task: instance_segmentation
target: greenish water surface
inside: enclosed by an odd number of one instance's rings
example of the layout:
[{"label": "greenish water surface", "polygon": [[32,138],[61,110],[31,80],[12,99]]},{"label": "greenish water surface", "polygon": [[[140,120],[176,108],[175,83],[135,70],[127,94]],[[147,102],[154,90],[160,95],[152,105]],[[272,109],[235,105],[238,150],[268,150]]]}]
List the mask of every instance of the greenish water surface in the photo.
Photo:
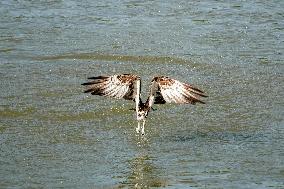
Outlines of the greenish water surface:
[{"label": "greenish water surface", "polygon": [[[0,183],[0,188],[196,188],[284,188],[284,139],[283,102],[284,18],[284,1],[141,1],[75,1],[71,0],[37,1],[23,1],[1,0],[0,5]],[[134,103],[121,100],[113,100],[81,93],[85,89],[80,85],[90,76],[117,74],[115,73],[132,73],[140,75],[143,80],[142,95],[148,94],[148,86],[152,77],[156,75],[166,75],[197,86],[202,89],[209,95],[205,105],[161,105],[154,107],[157,111],[151,112],[146,127],[146,136],[140,136],[135,133],[136,122],[134,112],[129,110]]]}]

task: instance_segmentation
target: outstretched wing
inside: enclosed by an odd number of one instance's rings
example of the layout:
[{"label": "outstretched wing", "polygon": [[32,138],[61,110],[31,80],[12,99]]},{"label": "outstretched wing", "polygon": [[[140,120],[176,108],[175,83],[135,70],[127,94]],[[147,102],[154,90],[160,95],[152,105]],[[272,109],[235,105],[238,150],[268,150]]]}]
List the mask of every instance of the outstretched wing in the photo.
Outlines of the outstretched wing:
[{"label": "outstretched wing", "polygon": [[197,88],[185,83],[180,82],[180,81],[163,76],[153,77],[150,91],[150,95],[147,101],[149,106],[151,106],[155,103],[156,104],[173,103],[184,104],[191,104],[200,103],[204,104],[204,102],[200,100],[200,97],[207,97],[204,93],[204,92]]},{"label": "outstretched wing", "polygon": [[135,100],[136,96],[140,94],[137,94],[137,82],[139,79],[139,86],[140,84],[140,77],[135,75],[127,74],[120,74],[122,75],[104,76],[93,77],[87,78],[93,80],[88,82],[81,84],[86,86],[88,88],[83,92],[87,93],[91,93],[93,95],[105,96],[112,97],[118,99]]}]

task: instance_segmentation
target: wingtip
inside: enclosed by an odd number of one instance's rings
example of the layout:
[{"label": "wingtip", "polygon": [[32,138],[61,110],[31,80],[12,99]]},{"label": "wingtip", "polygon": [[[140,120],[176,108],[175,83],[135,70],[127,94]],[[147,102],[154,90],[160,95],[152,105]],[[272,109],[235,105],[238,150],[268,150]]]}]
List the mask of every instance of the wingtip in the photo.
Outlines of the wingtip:
[{"label": "wingtip", "polygon": [[188,104],[196,105],[196,103],[205,104],[207,104],[205,102],[198,99],[193,99],[195,100],[192,100],[185,103]]},{"label": "wingtip", "polygon": [[84,86],[86,85],[90,85],[92,83],[87,82],[85,83],[80,84]]},{"label": "wingtip", "polygon": [[92,76],[94,77],[89,77],[86,79],[94,79],[92,80],[101,79],[105,79],[109,77],[107,76]]},{"label": "wingtip", "polygon": [[208,95],[202,94],[197,94],[199,95],[206,98],[208,97]]},{"label": "wingtip", "polygon": [[83,91],[85,93],[89,93],[95,91],[92,89],[88,89]]},{"label": "wingtip", "polygon": [[200,100],[201,101],[197,101],[202,104],[207,104],[205,102]]},{"label": "wingtip", "polygon": [[205,102],[198,98],[199,99],[195,99],[195,102],[202,104],[207,104]]}]

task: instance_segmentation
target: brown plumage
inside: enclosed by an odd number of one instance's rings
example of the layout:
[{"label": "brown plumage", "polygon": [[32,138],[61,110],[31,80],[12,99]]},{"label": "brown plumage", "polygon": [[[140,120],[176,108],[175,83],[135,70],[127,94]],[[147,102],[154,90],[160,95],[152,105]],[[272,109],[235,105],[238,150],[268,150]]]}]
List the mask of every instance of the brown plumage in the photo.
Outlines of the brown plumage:
[{"label": "brown plumage", "polygon": [[[131,100],[135,101],[136,106],[137,120],[143,120],[142,133],[144,135],[144,128],[145,120],[154,103],[155,104],[175,103],[180,104],[194,104],[198,103],[205,104],[201,99],[201,97],[207,97],[203,91],[193,86],[168,77],[162,76],[157,76],[152,79],[150,89],[150,93],[147,100],[144,104],[140,98],[141,88],[141,84],[140,77],[136,75],[128,74],[122,74],[120,75],[90,77],[91,81],[81,84],[86,86],[88,88],[83,92],[95,95],[106,96],[121,99]],[[140,131],[140,124],[138,121],[138,130]]]},{"label": "brown plumage", "polygon": [[159,77],[154,77],[152,81],[152,88],[151,88],[153,92],[149,95],[154,95],[154,103],[157,104],[163,104],[167,102],[169,103],[188,104],[196,104],[196,101],[200,103],[205,104],[204,102],[200,100],[200,97],[207,97],[204,93],[204,92],[197,88],[185,83],[163,76],[157,76]]},{"label": "brown plumage", "polygon": [[87,90],[83,91],[86,93],[90,93],[93,95],[107,96],[119,99],[123,98],[127,100],[134,100],[136,94],[135,93],[135,86],[134,86],[136,81],[139,77],[134,75],[126,74],[122,74],[124,75],[103,76],[93,77],[87,78],[92,80],[92,81],[81,84],[87,86]]}]

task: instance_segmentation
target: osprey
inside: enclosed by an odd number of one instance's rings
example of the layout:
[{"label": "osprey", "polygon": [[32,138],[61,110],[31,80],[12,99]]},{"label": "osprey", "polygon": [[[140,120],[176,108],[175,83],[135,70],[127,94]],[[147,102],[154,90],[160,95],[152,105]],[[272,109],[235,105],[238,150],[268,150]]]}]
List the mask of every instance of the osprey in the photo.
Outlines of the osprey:
[{"label": "osprey", "polygon": [[[130,74],[123,74],[119,75],[105,76],[89,77],[91,81],[81,84],[86,86],[88,88],[83,92],[87,93],[91,93],[93,95],[112,97],[118,99],[122,99],[131,100],[135,102],[135,108],[137,117],[138,125],[136,129],[137,133],[141,132],[144,136],[144,128],[146,120],[148,114],[152,108],[153,104],[177,103],[178,104],[194,104],[199,103],[206,104],[200,100],[200,97],[207,97],[204,92],[197,88],[190,85],[168,77],[162,76],[157,76],[152,79],[150,89],[150,93],[145,103],[143,103],[140,96],[141,92],[141,81],[139,76]],[[142,122],[142,128],[141,126],[140,122]]]}]

